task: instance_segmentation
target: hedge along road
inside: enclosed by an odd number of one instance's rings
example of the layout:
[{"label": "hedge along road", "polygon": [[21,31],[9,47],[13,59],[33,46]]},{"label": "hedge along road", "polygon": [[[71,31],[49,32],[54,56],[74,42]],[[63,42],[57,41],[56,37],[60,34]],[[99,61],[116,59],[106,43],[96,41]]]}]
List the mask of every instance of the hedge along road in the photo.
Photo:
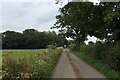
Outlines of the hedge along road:
[{"label": "hedge along road", "polygon": [[82,78],[82,80],[89,78],[95,78],[93,79],[97,78],[95,79],[100,78],[101,78],[105,80],[108,80],[105,78],[108,78],[96,70],[91,66],[86,63],[73,54],[71,53],[70,52],[68,49],[64,49],[60,58],[53,72],[51,77],[54,78]]}]

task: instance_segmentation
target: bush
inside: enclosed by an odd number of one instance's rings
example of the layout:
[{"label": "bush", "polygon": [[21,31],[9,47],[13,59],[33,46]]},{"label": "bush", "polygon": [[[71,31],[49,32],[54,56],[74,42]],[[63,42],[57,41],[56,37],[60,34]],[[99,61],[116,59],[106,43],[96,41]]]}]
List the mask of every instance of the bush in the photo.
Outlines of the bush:
[{"label": "bush", "polygon": [[110,59],[112,69],[113,68],[120,71],[120,42],[118,42],[111,51],[111,58]]},{"label": "bush", "polygon": [[120,50],[120,42],[115,43],[117,44],[110,43],[112,44],[104,43],[103,43],[99,41],[98,40],[95,44],[91,42],[90,41],[88,45],[82,44],[81,43],[81,47],[79,48],[81,48],[81,52],[90,56],[94,57],[95,59],[99,59],[100,60],[105,64],[113,69],[118,70],[120,71],[120,67],[119,69],[120,65],[120,53],[119,55],[120,51],[119,48]]},{"label": "bush", "polygon": [[3,57],[3,64],[4,62],[2,69],[2,74],[3,80],[9,77],[14,78],[12,79],[17,79],[22,77],[23,78],[29,78],[31,75],[29,72],[30,65],[27,57],[26,59],[25,57],[20,59],[16,59],[14,58],[9,54],[5,54]]},{"label": "bush", "polygon": [[52,45],[48,45],[48,49],[56,49],[56,46]]},{"label": "bush", "polygon": [[58,52],[59,49],[56,50],[55,48],[55,50],[51,49],[46,49],[48,50],[43,53],[44,54],[39,53],[33,57],[31,57],[31,60],[33,67],[30,68],[32,69],[30,69],[33,76],[31,77],[38,78],[44,78],[42,79],[47,78],[49,78],[52,71],[61,53],[62,52]]},{"label": "bush", "polygon": [[104,51],[105,48],[103,47],[106,46],[99,41],[98,40],[95,44],[94,48],[93,51],[94,49],[94,54],[93,55],[98,59],[104,59],[104,53],[101,52]]},{"label": "bush", "polygon": [[33,55],[26,57],[18,59],[17,59],[13,57],[9,54],[7,54],[3,55],[3,63],[2,67],[3,65],[2,70],[3,68],[2,72],[3,70],[2,76],[3,80],[16,79],[14,80],[20,79],[20,80],[22,79],[23,80],[27,78],[31,79],[32,80],[36,79],[37,78],[43,79],[44,80],[44,78],[49,78],[53,69],[54,69],[55,65],[61,54],[62,50],[62,48],[59,48],[55,49],[45,49],[47,50],[42,53],[38,53],[33,56]]},{"label": "bush", "polygon": [[110,80],[120,80],[119,74],[120,72],[119,72],[115,70],[110,68],[110,66],[106,66],[108,65],[102,63],[101,60],[99,60],[95,58],[92,56],[85,54],[81,52],[77,52],[73,51],[73,53],[79,57],[81,59],[82,59],[89,64],[99,71],[106,75],[109,79],[110,77]]},{"label": "bush", "polygon": [[75,50],[76,46],[75,48],[75,44],[71,44],[70,46],[69,44],[69,49],[74,50]]}]

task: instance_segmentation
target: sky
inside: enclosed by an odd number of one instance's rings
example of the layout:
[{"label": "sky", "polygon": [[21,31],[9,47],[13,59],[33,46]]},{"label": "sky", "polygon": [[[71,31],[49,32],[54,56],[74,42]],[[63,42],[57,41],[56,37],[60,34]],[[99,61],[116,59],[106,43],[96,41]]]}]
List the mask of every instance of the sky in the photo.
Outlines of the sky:
[{"label": "sky", "polygon": [[[51,0],[1,0],[0,7],[0,18],[1,16],[0,25],[0,32],[5,32],[3,31],[10,30],[20,32],[24,31],[25,29],[29,29],[33,28],[38,30],[39,31],[49,31],[47,30],[54,31],[49,28],[52,27],[56,21],[56,15],[60,14],[59,13],[59,8],[64,6],[67,2],[66,0],[63,4],[64,5],[59,4],[55,4],[55,1]],[[94,37],[88,37],[90,41],[91,40],[95,42],[96,38]],[[91,0],[92,2],[96,2],[98,0]],[[56,29],[55,31],[57,31]]]},{"label": "sky", "polygon": [[26,29],[33,28],[38,30],[41,31],[46,30],[44,31],[50,30],[50,27],[52,27],[56,20],[55,17],[58,13],[59,14],[58,10],[60,6],[61,5],[56,4],[52,2],[4,2],[6,3],[2,3],[2,31],[10,30],[14,30],[20,32]]},{"label": "sky", "polygon": [[[0,16],[1,17],[2,17],[0,21],[3,21],[1,22],[0,22],[0,26],[2,26],[2,29],[0,29],[0,33],[1,32],[8,30],[12,30],[20,32],[24,31],[23,30],[32,28],[36,29],[40,31],[45,31],[52,30],[49,28],[53,26],[53,25],[56,21],[55,17],[59,14],[59,11],[58,11],[60,7],[64,6],[66,4],[66,0],[63,4],[64,5],[57,4],[56,5],[54,0],[38,0],[40,1],[36,0],[0,0],[3,1],[0,5],[0,11],[1,9]],[[94,2],[98,0],[92,0]]]}]

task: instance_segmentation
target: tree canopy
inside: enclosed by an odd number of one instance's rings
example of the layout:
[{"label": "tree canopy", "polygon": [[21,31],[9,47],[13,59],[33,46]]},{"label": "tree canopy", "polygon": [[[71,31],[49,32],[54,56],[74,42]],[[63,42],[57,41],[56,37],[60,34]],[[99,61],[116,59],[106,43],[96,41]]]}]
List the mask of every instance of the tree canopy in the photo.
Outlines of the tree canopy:
[{"label": "tree canopy", "polygon": [[45,48],[49,45],[62,46],[65,44],[67,44],[68,40],[67,42],[66,38],[64,38],[56,34],[53,30],[53,32],[48,31],[50,32],[44,32],[46,31],[40,32],[34,29],[27,29],[22,32],[24,33],[21,33],[13,31],[7,31],[2,33],[2,48],[5,49],[36,49]]},{"label": "tree canopy", "polygon": [[85,41],[86,40],[88,35],[97,37],[98,38],[102,40],[106,39],[106,42],[111,42],[117,40],[118,42],[120,38],[118,37],[120,34],[120,26],[119,28],[120,22],[120,3],[114,2],[115,3],[101,2],[100,3],[96,5],[92,5],[94,4],[90,2],[70,2],[67,4],[62,8],[60,8],[60,14],[56,16],[57,21],[56,22],[54,26],[51,28],[60,28],[59,32],[61,33],[59,34],[64,34],[68,37],[69,37],[73,38],[76,42],[76,49],[79,50],[80,43]]},{"label": "tree canopy", "polygon": [[89,24],[88,25],[89,21],[88,23],[91,14],[89,13],[92,11],[90,11],[93,6],[93,4],[91,3],[68,3],[68,4],[64,6],[64,7],[60,9],[60,13],[62,14],[56,16],[57,22],[56,22],[54,27],[52,28],[61,28],[60,33],[64,33],[67,37],[71,37],[71,38],[75,39],[77,47],[76,45],[76,47],[79,51],[79,47],[80,43],[81,42],[87,39],[87,27]]}]

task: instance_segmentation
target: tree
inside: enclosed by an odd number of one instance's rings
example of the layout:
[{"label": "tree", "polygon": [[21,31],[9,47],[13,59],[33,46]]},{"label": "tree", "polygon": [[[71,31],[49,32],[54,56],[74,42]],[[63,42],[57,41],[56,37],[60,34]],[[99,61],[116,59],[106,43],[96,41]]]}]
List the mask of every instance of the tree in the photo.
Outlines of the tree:
[{"label": "tree", "polygon": [[2,33],[0,33],[0,49],[2,49]]},{"label": "tree", "polygon": [[120,33],[120,3],[118,2],[109,3],[105,2],[102,2],[100,5],[106,8],[105,13],[104,11],[105,15],[104,18],[105,26],[107,29],[108,34],[111,34],[109,35],[108,35],[107,40],[111,42],[115,42],[120,41],[120,37],[119,39]]},{"label": "tree", "polygon": [[[44,32],[39,32],[38,30],[32,29],[27,29],[22,32],[24,33],[21,33],[13,31],[7,31],[2,33],[2,48],[5,49],[38,49],[47,48],[48,45],[53,45],[53,44],[59,47],[59,46],[63,46],[66,42],[67,44],[67,40],[64,38],[58,35],[53,31],[54,32],[48,32],[42,31]],[[1,44],[1,40],[0,42]]]},{"label": "tree", "polygon": [[23,48],[24,43],[22,34],[17,32],[11,31],[7,31],[3,33],[2,34],[2,48],[12,49]]},{"label": "tree", "polygon": [[105,39],[106,42],[111,42],[109,43],[115,42],[120,40],[119,35],[120,37],[120,26],[119,28],[120,24],[120,3],[115,2],[109,3],[111,2],[100,2],[100,4],[98,5],[94,5],[93,12],[91,20],[91,24],[90,24],[91,26],[89,27],[88,34],[92,36],[94,35],[96,37],[102,40]]},{"label": "tree", "polygon": [[31,49],[36,48],[40,47],[40,44],[37,43],[40,43],[39,38],[39,32],[37,30],[31,29],[25,29],[27,30],[23,31],[23,35],[25,39],[25,47],[28,48],[33,48]]},{"label": "tree", "polygon": [[77,3],[73,2],[71,4],[71,2],[69,3],[62,8],[61,7],[60,12],[61,14],[56,16],[57,22],[56,22],[54,27],[51,28],[61,28],[60,33],[64,34],[68,37],[69,37],[73,38],[76,42],[76,50],[78,50],[79,52],[80,48],[80,42],[82,42],[87,39],[87,27],[89,24],[89,20],[91,15],[91,11],[93,7],[93,3],[81,3],[83,2]]}]

